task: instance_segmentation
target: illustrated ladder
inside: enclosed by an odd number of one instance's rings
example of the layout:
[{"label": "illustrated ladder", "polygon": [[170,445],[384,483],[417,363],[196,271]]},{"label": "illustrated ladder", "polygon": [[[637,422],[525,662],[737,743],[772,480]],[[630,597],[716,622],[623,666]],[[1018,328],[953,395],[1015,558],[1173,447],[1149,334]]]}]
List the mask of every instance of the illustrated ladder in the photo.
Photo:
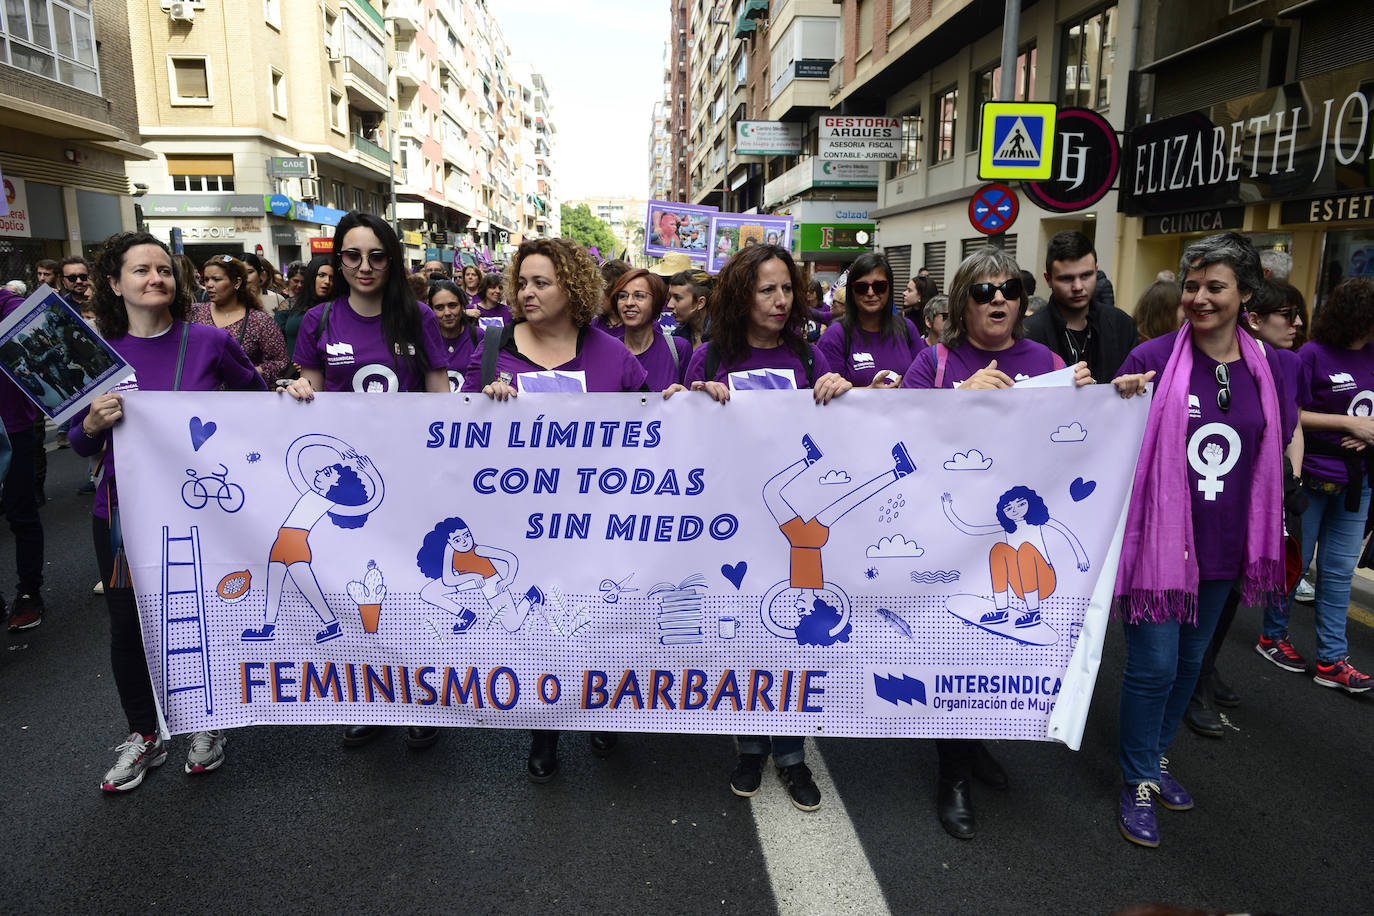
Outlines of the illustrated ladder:
[{"label": "illustrated ladder", "polygon": [[[206,636],[204,587],[198,527],[191,526],[187,537],[171,537],[169,526],[162,527],[162,641],[164,656],[163,701],[165,710],[172,694],[203,691],[206,715],[213,714],[213,695]],[[188,671],[186,666],[174,663],[177,656],[199,655],[199,666]],[[173,607],[173,597],[183,595],[194,595],[194,605],[191,609]]]}]

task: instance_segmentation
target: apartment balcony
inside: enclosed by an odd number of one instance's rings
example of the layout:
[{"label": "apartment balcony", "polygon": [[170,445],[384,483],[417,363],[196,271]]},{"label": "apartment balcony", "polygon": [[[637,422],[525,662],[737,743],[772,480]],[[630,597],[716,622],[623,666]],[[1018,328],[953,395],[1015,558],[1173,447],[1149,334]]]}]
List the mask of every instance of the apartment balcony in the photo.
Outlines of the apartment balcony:
[{"label": "apartment balcony", "polygon": [[424,27],[422,11],[419,4],[413,0],[393,0],[387,7],[387,15],[391,20],[398,34],[408,34],[423,31]]},{"label": "apartment balcony", "polygon": [[387,108],[387,88],[385,82],[370,72],[360,60],[348,55],[346,50],[344,60],[344,76],[343,80],[350,106],[373,112],[385,112]]},{"label": "apartment balcony", "polygon": [[354,132],[351,136],[353,148],[358,151],[385,165],[391,163],[391,157],[387,150],[368,139]]},{"label": "apartment balcony", "polygon": [[416,90],[424,81],[422,77],[422,69],[420,63],[412,53],[405,53],[397,56],[393,68],[398,87],[403,86]]}]

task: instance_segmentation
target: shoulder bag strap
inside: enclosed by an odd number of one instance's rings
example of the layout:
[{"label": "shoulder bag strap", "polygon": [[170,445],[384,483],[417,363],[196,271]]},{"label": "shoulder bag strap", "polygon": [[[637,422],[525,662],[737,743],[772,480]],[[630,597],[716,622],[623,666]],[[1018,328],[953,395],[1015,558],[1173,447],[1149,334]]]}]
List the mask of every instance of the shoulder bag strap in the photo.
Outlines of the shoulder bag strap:
[{"label": "shoulder bag strap", "polygon": [[943,387],[943,382],[947,363],[948,353],[948,348],[942,343],[935,344],[936,362],[936,369],[934,381],[934,387],[938,389]]}]

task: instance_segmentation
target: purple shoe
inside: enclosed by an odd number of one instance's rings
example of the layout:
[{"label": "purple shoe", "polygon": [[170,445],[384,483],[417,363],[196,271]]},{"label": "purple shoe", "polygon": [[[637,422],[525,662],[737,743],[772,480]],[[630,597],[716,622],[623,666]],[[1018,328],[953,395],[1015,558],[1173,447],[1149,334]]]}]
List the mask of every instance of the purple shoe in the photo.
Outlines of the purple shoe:
[{"label": "purple shoe", "polygon": [[1152,848],[1159,847],[1159,832],[1152,799],[1152,783],[1143,783],[1135,785],[1128,785],[1123,788],[1120,801],[1118,822],[1121,833],[1127,840],[1135,844]]},{"label": "purple shoe", "polygon": [[1191,796],[1187,791],[1169,772],[1167,758],[1160,757],[1161,775],[1159,788],[1152,787],[1155,796],[1165,808],[1174,811],[1185,811],[1194,808],[1194,802]]}]

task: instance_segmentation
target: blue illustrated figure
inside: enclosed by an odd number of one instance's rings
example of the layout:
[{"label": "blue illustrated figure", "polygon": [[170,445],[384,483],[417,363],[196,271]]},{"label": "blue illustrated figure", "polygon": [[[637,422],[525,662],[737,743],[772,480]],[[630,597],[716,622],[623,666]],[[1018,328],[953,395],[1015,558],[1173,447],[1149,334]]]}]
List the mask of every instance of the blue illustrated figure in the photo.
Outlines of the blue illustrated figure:
[{"label": "blue illustrated figure", "polygon": [[[291,482],[301,494],[280,527],[268,557],[267,594],[262,627],[243,630],[243,641],[272,641],[285,582],[288,576],[325,626],[314,637],[319,644],[342,636],[341,625],[329,607],[311,567],[312,555],[307,535],[326,514],[337,527],[349,529],[362,528],[368,515],[381,504],[384,493],[383,481],[370,460],[337,438],[321,434],[308,434],[295,440],[288,449],[286,465]],[[312,449],[310,462],[302,462],[307,449]]]},{"label": "blue illustrated figure", "polygon": [[[803,520],[782,494],[785,486],[824,456],[813,439],[806,435],[801,438],[805,456],[775,475],[763,487],[763,500],[790,546],[788,579],[773,586],[763,600],[761,614],[764,625],[773,634],[785,639],[795,639],[802,645],[828,645],[849,639],[848,601],[840,590],[824,581],[820,549],[827,543],[831,526],[850,511],[916,469],[904,445],[899,442],[892,449],[894,468],[850,490],[807,520]],[[796,627],[788,626],[775,618],[771,608],[775,599],[788,588],[800,591],[795,604],[802,613]],[[829,593],[833,601],[822,600],[820,592]]]},{"label": "blue illustrated figure", "polygon": [[947,518],[959,531],[971,536],[997,535],[1003,539],[991,548],[989,560],[993,591],[994,609],[982,617],[982,624],[1000,624],[1009,620],[1010,594],[1012,590],[1024,602],[1025,612],[1015,620],[1015,627],[1033,627],[1041,623],[1040,603],[1053,594],[1057,583],[1054,567],[1049,561],[1043,530],[1048,527],[1062,534],[1073,549],[1078,569],[1088,571],[1089,560],[1077,536],[1063,523],[1051,517],[1044,501],[1035,491],[1025,486],[1015,486],[999,496],[996,507],[997,524],[972,525],[960,519],[953,509],[953,498],[948,492],[941,494],[942,507]]},{"label": "blue illustrated figure", "polygon": [[478,544],[466,523],[459,517],[449,517],[440,522],[425,537],[416,558],[418,568],[430,581],[421,590],[420,597],[428,603],[458,617],[458,622],[452,627],[455,633],[465,632],[475,622],[475,614],[458,600],[460,592],[475,592],[481,594],[492,614],[488,621],[499,621],[508,632],[515,632],[522,626],[531,608],[545,603],[543,593],[533,585],[517,602],[510,592],[518,573],[518,558],[507,550]]}]

